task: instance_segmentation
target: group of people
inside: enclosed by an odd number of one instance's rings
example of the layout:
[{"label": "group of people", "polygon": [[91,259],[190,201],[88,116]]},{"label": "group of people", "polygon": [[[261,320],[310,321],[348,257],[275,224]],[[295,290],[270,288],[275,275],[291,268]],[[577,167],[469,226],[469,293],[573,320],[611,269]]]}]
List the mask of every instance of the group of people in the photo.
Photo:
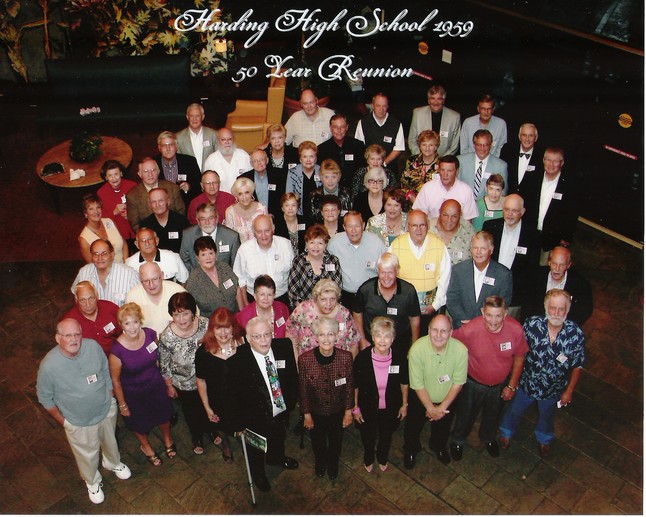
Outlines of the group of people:
[{"label": "group of people", "polygon": [[[444,106],[445,89],[436,85],[428,90],[428,106],[415,108],[407,141],[412,154],[401,171],[398,166],[406,145],[401,123],[389,115],[387,95],[374,95],[371,112],[360,120],[352,138],[346,116],[320,107],[312,90],[302,91],[301,108],[286,124],[269,126],[265,145],[249,154],[235,146],[235,135],[227,127],[216,131],[204,126],[203,106],[193,103],[187,110],[188,127],[176,134],[164,130],[158,137],[159,156],[138,162],[139,184],[125,178],[123,165],[109,159],[101,169],[106,184],[82,201],[87,222],[78,240],[85,261],[71,287],[76,302],[56,326],[56,347],[42,360],[38,380],[38,400],[65,430],[92,502],[103,502],[98,451],[103,451],[102,466],[126,480],[131,472],[121,461],[114,436],[118,412],[140,443],[141,452],[155,468],[178,455],[170,424],[179,404],[191,437],[193,454],[204,454],[204,437],[220,448],[224,462],[233,462],[232,438],[248,430],[267,438],[267,452],[249,447],[249,468],[256,488],[270,490],[265,464],[295,469],[299,462],[285,455],[285,442],[291,412],[299,406],[299,429],[310,430],[316,477],[338,478],[344,429],[355,423],[362,437],[365,470],[387,472],[393,434],[404,420],[404,466],[414,468],[425,421],[431,421],[430,448],[441,462],[459,461],[475,419],[482,413],[479,436],[492,457],[509,446],[525,409],[538,401],[539,417],[535,432],[541,456],[549,454],[556,408],[570,403],[585,359],[582,325],[592,312],[591,284],[570,268],[576,209],[563,169],[564,152],[556,147],[537,149],[538,130],[529,122],[519,128],[520,146],[508,154],[506,123],[493,115],[494,99],[482,96],[477,115],[460,122],[460,114]],[[148,437],[155,426],[162,431],[162,455]]]}]

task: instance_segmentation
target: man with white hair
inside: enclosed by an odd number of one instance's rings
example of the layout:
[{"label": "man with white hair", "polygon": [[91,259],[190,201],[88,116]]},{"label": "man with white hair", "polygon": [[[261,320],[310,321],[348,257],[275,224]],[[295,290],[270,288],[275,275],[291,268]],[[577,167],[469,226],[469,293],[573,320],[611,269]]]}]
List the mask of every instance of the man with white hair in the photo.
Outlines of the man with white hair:
[{"label": "man with white hair", "polygon": [[165,249],[159,249],[159,239],[153,229],[146,228],[141,228],[138,232],[135,240],[135,244],[139,251],[127,259],[126,264],[137,271],[146,262],[154,262],[160,265],[164,275],[164,280],[172,280],[183,283],[188,279],[189,273],[178,253]]},{"label": "man with white hair", "polygon": [[216,151],[218,147],[217,134],[216,130],[203,125],[205,114],[203,106],[198,103],[192,103],[187,107],[186,116],[188,122],[188,126],[177,133],[177,145],[179,153],[192,156],[196,159],[201,171],[205,171],[204,164],[209,155]]},{"label": "man with white hair", "polygon": [[225,127],[218,131],[218,150],[208,156],[203,166],[204,170],[214,170],[219,174],[221,182],[220,186],[220,190],[224,192],[231,193],[231,188],[236,178],[241,174],[251,169],[251,163],[249,154],[245,151],[236,147],[234,134],[230,129]]}]

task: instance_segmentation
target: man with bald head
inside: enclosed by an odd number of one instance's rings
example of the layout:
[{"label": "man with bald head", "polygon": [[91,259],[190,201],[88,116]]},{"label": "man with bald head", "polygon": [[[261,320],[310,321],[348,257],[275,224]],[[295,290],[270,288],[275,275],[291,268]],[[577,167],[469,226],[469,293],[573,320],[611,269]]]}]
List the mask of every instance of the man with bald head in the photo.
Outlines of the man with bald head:
[{"label": "man with bald head", "polygon": [[271,216],[267,215],[259,215],[253,222],[254,238],[241,244],[236,255],[233,269],[239,280],[240,297],[245,305],[253,301],[253,289],[255,280],[259,275],[264,274],[271,276],[276,285],[275,298],[289,306],[288,292],[288,278],[294,257],[294,253],[291,243],[288,239],[274,235],[275,228]]},{"label": "man with bald head", "polygon": [[187,210],[187,216],[189,223],[193,225],[197,224],[197,211],[200,206],[204,204],[209,203],[216,207],[218,214],[218,220],[225,221],[226,209],[237,202],[235,197],[231,194],[220,190],[221,183],[219,174],[215,171],[211,170],[206,170],[202,175],[200,184],[202,192],[192,200]]},{"label": "man with bald head", "polygon": [[116,304],[106,300],[99,300],[95,289],[90,281],[81,281],[74,288],[75,306],[64,315],[63,319],[73,318],[81,325],[83,338],[96,340],[108,357],[113,341],[121,334],[121,328],[117,316],[119,308]]},{"label": "man with bald head", "polygon": [[170,250],[176,253],[180,251],[183,230],[189,226],[188,220],[182,213],[176,212],[170,209],[170,201],[168,192],[163,188],[154,188],[148,192],[149,203],[153,213],[140,222],[140,228],[148,228],[153,230],[159,239],[159,247],[163,249]]},{"label": "man with bald head", "polygon": [[490,232],[494,239],[494,250],[492,258],[511,270],[513,278],[513,291],[512,298],[514,306],[509,307],[509,314],[513,317],[519,319],[522,302],[528,292],[528,283],[535,269],[538,265],[540,254],[540,245],[536,229],[531,225],[524,222],[522,218],[525,213],[524,202],[521,196],[517,194],[509,194],[503,202],[503,218],[484,221],[483,230]]},{"label": "man with bald head", "polygon": [[470,243],[475,231],[472,224],[462,218],[462,212],[460,203],[456,200],[452,199],[447,199],[441,205],[439,211],[439,216],[429,221],[429,231],[441,238],[446,246],[450,256],[452,265],[471,258],[470,247]]},{"label": "man with bald head", "polygon": [[218,132],[218,150],[209,155],[204,164],[204,170],[216,170],[220,177],[220,190],[229,193],[234,182],[239,175],[251,169],[250,156],[245,150],[237,148],[235,141],[235,134],[228,128],[221,128]]},{"label": "man with bald head", "polygon": [[152,328],[158,335],[164,330],[172,318],[168,311],[168,300],[175,294],[179,292],[186,292],[185,288],[174,282],[163,279],[163,274],[159,264],[152,262],[146,262],[139,269],[139,275],[141,284],[133,288],[128,294],[126,298],[127,303],[133,302],[138,304],[141,308],[143,313],[143,323],[145,327]]},{"label": "man with bald head", "polygon": [[79,472],[86,484],[90,500],[96,504],[102,503],[105,497],[102,488],[102,476],[99,470],[99,458],[104,469],[111,470],[120,479],[128,479],[131,475],[130,469],[122,463],[115,435],[117,415],[117,402],[113,395],[113,387],[106,356],[97,342],[83,337],[81,325],[75,319],[67,318],[57,323],[55,339],[57,346],[50,350],[40,363],[37,382],[37,393],[39,402],[64,430],[76,461]]},{"label": "man with bald head", "polygon": [[268,169],[269,158],[264,150],[255,150],[251,155],[251,164],[253,169],[242,174],[241,177],[245,177],[254,182],[255,188],[255,199],[266,206],[269,213],[279,215],[281,208],[280,200],[285,191],[287,179],[287,173],[282,169],[273,168]]},{"label": "man with bald head", "polygon": [[137,233],[135,244],[139,251],[127,259],[126,264],[138,272],[141,265],[146,262],[154,262],[159,264],[164,274],[164,279],[176,281],[182,283],[187,281],[189,273],[178,253],[165,249],[160,249],[158,246],[160,241],[154,230],[147,228],[141,228]]},{"label": "man with bald head", "polygon": [[331,117],[334,115],[334,111],[325,107],[319,107],[318,103],[318,99],[312,89],[306,89],[301,92],[300,103],[302,109],[294,113],[289,119],[285,125],[287,131],[287,135],[285,145],[291,145],[296,149],[304,141],[311,141],[318,145],[330,138],[330,130],[329,126]]},{"label": "man with bald head", "polygon": [[520,146],[506,145],[503,149],[500,156],[507,164],[508,170],[508,192],[512,193],[517,191],[525,180],[532,177],[539,172],[542,165],[543,150],[536,143],[538,139],[538,130],[534,124],[528,122],[521,125],[518,134],[518,138],[520,142]]}]

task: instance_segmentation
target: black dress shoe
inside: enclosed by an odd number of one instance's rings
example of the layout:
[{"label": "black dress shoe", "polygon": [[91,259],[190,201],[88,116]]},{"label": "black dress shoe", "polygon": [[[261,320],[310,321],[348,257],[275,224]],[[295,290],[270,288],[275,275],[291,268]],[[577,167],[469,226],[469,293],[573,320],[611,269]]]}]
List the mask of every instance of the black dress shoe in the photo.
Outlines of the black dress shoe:
[{"label": "black dress shoe", "polygon": [[268,478],[265,475],[264,477],[260,477],[256,478],[253,479],[254,486],[259,490],[265,492],[269,492],[271,488],[270,485]]},{"label": "black dress shoe", "polygon": [[405,468],[410,469],[414,468],[415,464],[415,454],[411,454],[405,453],[404,456],[404,464]]},{"label": "black dress shoe", "polygon": [[326,471],[326,467],[325,465],[319,466],[321,465],[316,465],[315,468],[315,473],[317,477],[322,478],[324,477]]},{"label": "black dress shoe", "polygon": [[463,446],[456,444],[452,444],[450,448],[450,454],[452,459],[456,461],[457,461],[461,460],[463,453]]},{"label": "black dress shoe", "polygon": [[488,442],[486,444],[486,449],[490,456],[495,457],[499,457],[500,453],[499,447],[497,442],[495,440]]},{"label": "black dress shoe", "polygon": [[288,470],[293,470],[298,468],[299,464],[297,460],[293,458],[289,457],[285,456],[287,457],[284,457],[283,461],[276,463],[268,463],[268,465],[274,466],[278,466]]},{"label": "black dress shoe", "polygon": [[451,458],[449,452],[445,449],[443,449],[437,452],[436,453],[437,459],[442,463],[446,465],[447,465],[451,462]]},{"label": "black dress shoe", "polygon": [[336,479],[338,476],[338,465],[336,466],[327,468],[328,474],[329,479],[332,480]]}]

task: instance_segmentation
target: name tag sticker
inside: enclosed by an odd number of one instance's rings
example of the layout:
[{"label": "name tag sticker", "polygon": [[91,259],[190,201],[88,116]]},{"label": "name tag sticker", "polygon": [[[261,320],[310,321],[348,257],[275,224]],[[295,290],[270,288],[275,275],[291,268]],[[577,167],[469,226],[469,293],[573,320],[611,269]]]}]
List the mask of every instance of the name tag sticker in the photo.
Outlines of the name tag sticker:
[{"label": "name tag sticker", "polygon": [[280,257],[279,254],[275,254],[274,256],[274,260],[277,261],[281,258]]},{"label": "name tag sticker", "polygon": [[322,132],[321,133],[321,137],[325,139],[328,139],[329,137],[329,133],[324,131]]},{"label": "name tag sticker", "polygon": [[525,255],[527,254],[527,247],[518,246],[516,249],[516,253],[518,254]]},{"label": "name tag sticker", "polygon": [[339,331],[345,331],[346,327],[346,323],[344,322],[339,322]]},{"label": "name tag sticker", "polygon": [[503,342],[505,343],[500,343],[500,350],[503,351],[511,350],[512,346],[512,343],[510,342]]},{"label": "name tag sticker", "polygon": [[344,156],[344,160],[347,161],[353,161],[354,159],[354,155],[352,154],[345,154]]},{"label": "name tag sticker", "polygon": [[528,165],[526,171],[529,172],[533,171],[535,170],[535,166],[533,165]]},{"label": "name tag sticker", "polygon": [[341,378],[334,381],[335,387],[338,387],[346,384],[346,382],[347,382],[345,377]]},{"label": "name tag sticker", "polygon": [[178,181],[186,181],[187,179],[187,175],[185,174],[178,174]]},{"label": "name tag sticker", "polygon": [[88,384],[92,384],[98,381],[98,378],[96,374],[92,374],[87,377],[87,382]]},{"label": "name tag sticker", "polygon": [[563,364],[568,360],[567,356],[566,356],[562,353],[560,353],[557,357],[556,359],[562,364]]},{"label": "name tag sticker", "polygon": [[280,327],[284,325],[285,323],[285,318],[281,316],[278,320],[275,321],[276,325],[276,326]]},{"label": "name tag sticker", "polygon": [[210,147],[210,142],[208,141],[203,141],[202,146],[205,147]]},{"label": "name tag sticker", "polygon": [[435,263],[425,263],[424,266],[424,270],[427,271],[434,271],[435,269]]},{"label": "name tag sticker", "polygon": [[315,182],[317,183],[321,183],[320,175],[319,174],[315,174],[314,177]]},{"label": "name tag sticker", "polygon": [[103,327],[104,332],[107,333],[108,333],[114,330],[115,329],[115,325],[111,322],[108,323],[108,324]]},{"label": "name tag sticker", "polygon": [[124,294],[126,293],[115,293],[115,299],[121,301],[125,300],[126,295]]},{"label": "name tag sticker", "polygon": [[224,285],[225,289],[227,289],[231,288],[233,286],[233,282],[232,279],[228,279],[223,283],[223,287]]},{"label": "name tag sticker", "polygon": [[297,225],[297,231],[304,231],[306,228],[306,224],[302,223]]},{"label": "name tag sticker", "polygon": [[146,350],[150,353],[154,352],[158,347],[156,343],[154,342],[153,342],[146,346]]},{"label": "name tag sticker", "polygon": [[292,168],[296,167],[297,164],[295,163],[289,163],[288,165],[288,169],[292,169]]},{"label": "name tag sticker", "polygon": [[279,369],[284,369],[286,364],[286,361],[284,360],[276,360],[276,368]]},{"label": "name tag sticker", "polygon": [[483,282],[484,284],[494,286],[495,284],[495,278],[485,276],[483,280]]},{"label": "name tag sticker", "polygon": [[179,232],[168,232],[168,238],[171,239],[179,239]]},{"label": "name tag sticker", "polygon": [[271,191],[276,191],[276,185],[274,184],[268,184],[268,190]]},{"label": "name tag sticker", "polygon": [[491,173],[489,172],[484,172],[482,176],[484,180],[485,179],[488,179],[491,175]]},{"label": "name tag sticker", "polygon": [[325,264],[325,271],[330,272],[335,272],[336,270],[335,264]]},{"label": "name tag sticker", "polygon": [[400,366],[398,365],[391,365],[390,367],[389,365],[389,369],[388,373],[391,374],[399,374],[400,368]]},{"label": "name tag sticker", "polygon": [[494,212],[490,210],[485,210],[484,215],[486,217],[492,217],[494,216]]},{"label": "name tag sticker", "polygon": [[225,253],[230,251],[230,245],[219,245],[219,252],[221,253]]},{"label": "name tag sticker", "polygon": [[389,307],[387,309],[387,314],[390,315],[397,315],[398,311],[398,309],[397,308]]},{"label": "name tag sticker", "polygon": [[375,265],[375,262],[371,261],[367,261],[366,264],[366,268],[370,269],[374,269]]},{"label": "name tag sticker", "polygon": [[121,197],[121,203],[126,203],[127,201],[126,197],[127,196],[123,195]]},{"label": "name tag sticker", "polygon": [[558,200],[562,200],[563,194],[561,193],[555,192],[552,197],[553,199]]},{"label": "name tag sticker", "polygon": [[349,210],[341,210],[340,215],[340,217],[342,217],[346,215],[348,211]]},{"label": "name tag sticker", "polygon": [[438,377],[438,381],[441,385],[442,384],[451,380],[450,375],[447,374],[440,377]]},{"label": "name tag sticker", "polygon": [[383,141],[386,143],[391,143],[392,141],[392,137],[388,136],[384,136]]},{"label": "name tag sticker", "polygon": [[441,137],[445,137],[445,138],[449,136],[449,135],[448,131],[440,131],[440,135]]},{"label": "name tag sticker", "polygon": [[458,259],[462,259],[463,257],[463,252],[461,251],[454,251],[453,254],[454,258]]}]

